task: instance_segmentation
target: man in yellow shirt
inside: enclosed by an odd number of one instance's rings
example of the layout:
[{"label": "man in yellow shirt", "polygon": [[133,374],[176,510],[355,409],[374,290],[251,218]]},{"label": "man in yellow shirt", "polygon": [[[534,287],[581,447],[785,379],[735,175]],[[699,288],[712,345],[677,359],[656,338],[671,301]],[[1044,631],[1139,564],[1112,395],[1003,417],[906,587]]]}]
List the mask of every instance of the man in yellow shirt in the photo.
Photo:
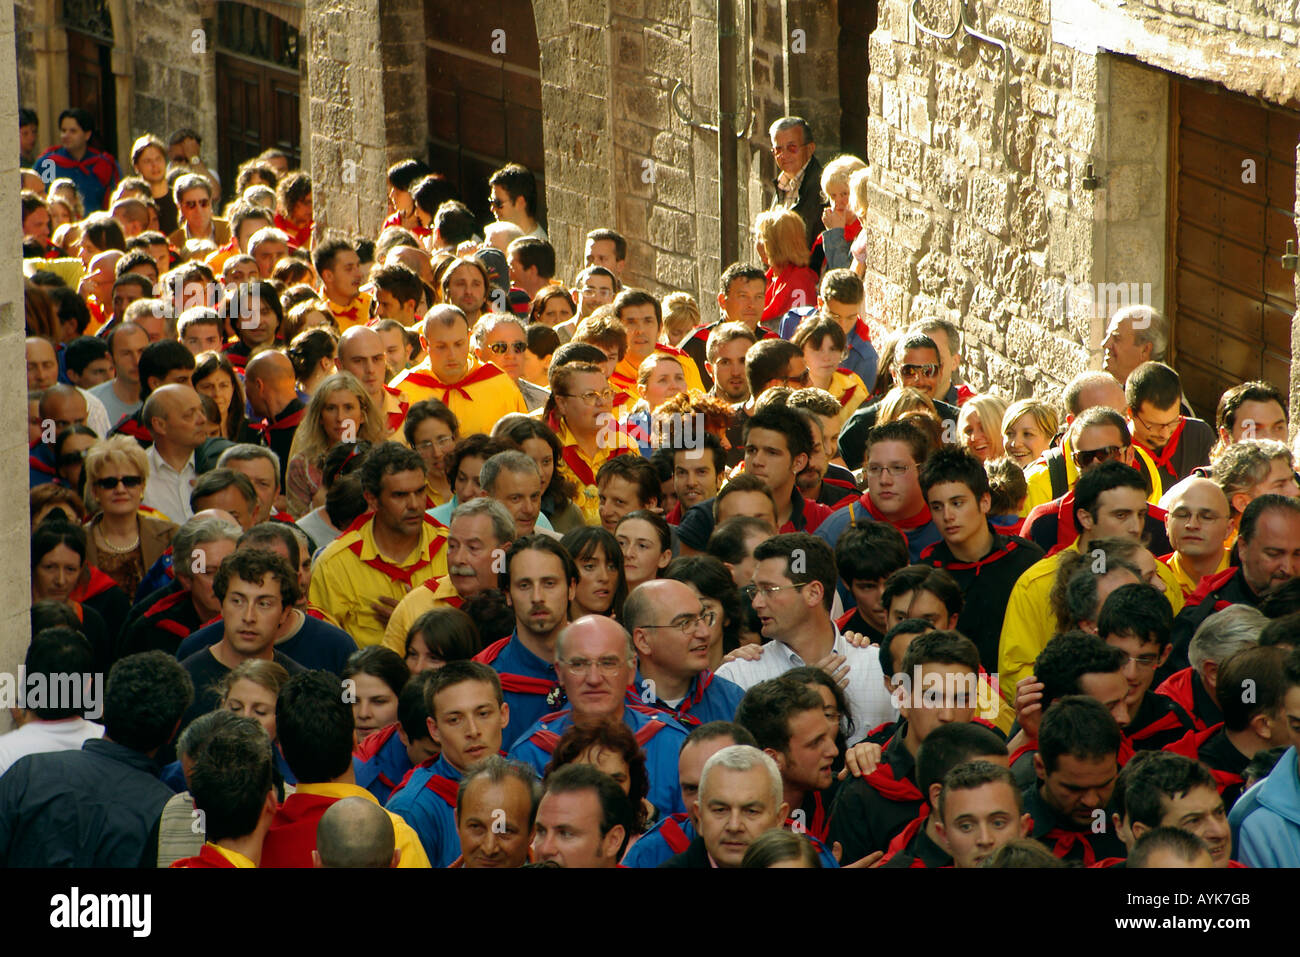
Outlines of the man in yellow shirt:
[{"label": "man in yellow shirt", "polygon": [[434,608],[446,605],[459,608],[463,601],[485,590],[498,587],[498,572],[506,550],[514,537],[514,520],[504,505],[489,496],[465,501],[454,510],[448,527],[447,552],[447,575],[430,578],[420,587],[413,588],[400,602],[392,614],[384,634],[383,645],[404,656],[407,634],[420,616]]},{"label": "man in yellow shirt", "polygon": [[612,305],[613,314],[625,327],[628,339],[627,349],[610,378],[611,385],[630,393],[635,393],[639,368],[642,361],[654,352],[671,355],[681,362],[689,389],[701,392],[705,391],[698,369],[693,359],[681,350],[659,342],[662,325],[662,308],[660,302],[648,292],[636,289],[624,289],[615,299]]},{"label": "man in yellow shirt", "polygon": [[1230,548],[1227,541],[1231,528],[1231,515],[1227,497],[1221,488],[1211,480],[1193,476],[1178,483],[1166,496],[1166,529],[1173,551],[1159,558],[1173,573],[1181,588],[1185,598],[1191,595],[1204,577],[1219,573],[1228,567]]},{"label": "man in yellow shirt", "polygon": [[342,333],[356,325],[364,325],[370,318],[370,296],[359,291],[364,279],[358,254],[351,244],[341,239],[333,239],[320,244],[314,249],[313,264],[320,279],[322,296],[329,310],[334,317]]},{"label": "man in yellow shirt", "polygon": [[388,441],[371,451],[360,471],[363,490],[370,511],[326,547],[315,565],[309,592],[311,604],[330,615],[361,647],[380,643],[393,610],[410,590],[447,571],[446,529],[425,515],[425,469],[422,457],[411,448]]},{"label": "man in yellow shirt", "polygon": [[[377,798],[356,784],[352,760],[354,721],[350,699],[356,700],[356,689],[329,672],[311,671],[296,675],[284,686],[276,705],[277,736],[284,758],[299,783],[276,812],[263,846],[262,867],[312,867],[319,821],[326,811],[339,800],[355,797],[377,804]],[[431,866],[416,832],[399,816],[388,811],[396,836],[396,849],[401,852],[397,867],[426,868]]]},{"label": "man in yellow shirt", "polygon": [[[1058,628],[1050,598],[1062,552],[1056,552],[1030,566],[1016,583],[1008,601],[999,643],[998,676],[1003,708],[996,724],[1005,732],[1011,730],[1017,681],[1032,673],[1034,662]],[[1079,537],[1066,550],[1087,553],[1093,540],[1112,537],[1140,541],[1147,513],[1146,487],[1141,475],[1122,462],[1107,462],[1084,473],[1075,489],[1075,522]],[[1151,558],[1148,581],[1154,585],[1158,576],[1175,615],[1184,607],[1183,593],[1169,567]]]},{"label": "man in yellow shirt", "polygon": [[614,393],[600,368],[592,363],[572,362],[558,367],[552,366],[550,377],[551,397],[546,421],[556,432],[563,447],[561,458],[554,466],[578,486],[575,501],[588,525],[600,525],[599,498],[595,475],[600,468],[610,457],[635,451],[635,444],[619,427],[611,411]]},{"label": "man in yellow shirt", "polygon": [[470,353],[470,325],[464,312],[456,306],[441,304],[430,309],[425,317],[421,343],[428,355],[419,364],[394,378],[391,385],[402,392],[411,404],[432,397],[444,403],[457,417],[461,437],[477,433],[489,434],[500,419],[511,413],[527,414],[527,405],[518,388],[506,373],[490,362],[482,362]]}]

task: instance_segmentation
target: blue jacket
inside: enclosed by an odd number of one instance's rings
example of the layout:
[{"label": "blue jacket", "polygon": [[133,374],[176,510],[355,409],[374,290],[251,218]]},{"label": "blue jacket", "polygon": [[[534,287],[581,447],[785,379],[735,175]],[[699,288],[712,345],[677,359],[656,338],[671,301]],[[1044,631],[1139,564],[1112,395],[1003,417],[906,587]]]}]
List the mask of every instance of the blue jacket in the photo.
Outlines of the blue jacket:
[{"label": "blue jacket", "polygon": [[[687,735],[686,730],[668,715],[642,705],[625,704],[623,715],[624,723],[633,731],[645,754],[649,789],[648,799],[662,815],[686,811],[682,802],[678,774],[678,755]],[[560,737],[573,724],[571,708],[545,716],[521,735],[511,748],[508,757],[519,760],[533,768],[542,778]]]},{"label": "blue jacket", "polygon": [[554,665],[541,659],[518,641],[517,632],[509,637],[496,641],[475,656],[473,660],[490,666],[497,672],[501,680],[505,701],[509,706],[509,722],[503,730],[503,742],[510,742],[546,715],[556,710],[562,698]]},{"label": "blue jacket", "polygon": [[714,721],[732,721],[745,692],[740,686],[707,670],[692,678],[685,698],[674,708],[656,696],[648,681],[644,680],[638,668],[633,687],[628,689],[627,698],[630,703],[644,705],[667,714],[687,728],[692,728]]},{"label": "blue jacket", "polygon": [[443,756],[414,768],[400,787],[393,792],[386,806],[388,810],[399,815],[416,831],[432,866],[436,868],[447,868],[460,854],[459,838],[455,820],[455,800],[462,774]]},{"label": "blue jacket", "polygon": [[675,855],[683,852],[698,835],[687,813],[677,813],[660,819],[627,850],[621,862],[622,866],[632,868],[655,868]]},{"label": "blue jacket", "polygon": [[1284,754],[1267,778],[1259,782],[1238,799],[1229,817],[1238,860],[1252,867],[1300,867],[1300,768],[1295,747],[1291,747]]},{"label": "blue jacket", "polygon": [[370,792],[381,804],[385,804],[398,786],[413,767],[405,746],[397,732],[399,725],[394,723],[366,737],[354,752],[353,761],[356,784]]},{"label": "blue jacket", "polygon": [[[862,380],[869,391],[873,389],[877,374],[879,358],[869,339],[869,329],[860,318],[848,336],[846,344],[847,353],[841,367],[856,373]],[[791,340],[800,322],[818,311],[814,306],[793,308],[780,319],[777,331],[779,336],[787,340]]]}]

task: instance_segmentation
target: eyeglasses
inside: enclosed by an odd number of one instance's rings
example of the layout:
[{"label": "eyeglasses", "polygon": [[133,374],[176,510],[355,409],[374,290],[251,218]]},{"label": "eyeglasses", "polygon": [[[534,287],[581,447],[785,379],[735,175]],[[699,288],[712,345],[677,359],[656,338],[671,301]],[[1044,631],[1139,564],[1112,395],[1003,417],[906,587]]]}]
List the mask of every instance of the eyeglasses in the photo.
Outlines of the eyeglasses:
[{"label": "eyeglasses", "polygon": [[616,656],[605,656],[598,659],[575,658],[562,661],[561,665],[574,674],[584,674],[590,672],[594,666],[601,675],[608,677],[614,676],[628,664],[625,660]]},{"label": "eyeglasses", "polygon": [[940,366],[932,363],[930,364],[904,364],[900,366],[900,372],[903,377],[914,377],[918,376],[926,378],[932,378],[937,376]]},{"label": "eyeglasses", "polygon": [[563,397],[577,398],[587,405],[591,406],[595,406],[602,403],[613,403],[614,393],[611,389],[606,389],[601,391],[590,391],[579,394],[559,394]]},{"label": "eyeglasses", "polygon": [[1073,457],[1076,465],[1081,468],[1085,468],[1094,462],[1103,462],[1118,458],[1126,447],[1122,446],[1107,446],[1092,450],[1074,450]]},{"label": "eyeglasses", "polygon": [[786,381],[796,383],[805,386],[811,383],[811,371],[806,369],[800,375],[796,376],[786,375]]},{"label": "eyeglasses", "polygon": [[698,616],[688,616],[665,625],[641,625],[645,628],[673,628],[679,630],[684,636],[691,636],[694,632],[697,624],[702,623],[707,627],[712,628],[716,621],[716,614],[712,611],[705,611]]},{"label": "eyeglasses", "polygon": [[1140,423],[1148,432],[1156,434],[1164,434],[1171,433],[1182,422],[1183,418],[1181,414],[1171,422],[1151,424],[1135,413],[1132,413],[1133,419]]},{"label": "eyeglasses", "polygon": [[518,355],[523,354],[527,349],[527,342],[516,341],[511,343],[501,342],[495,342],[487,344],[488,349],[497,354],[505,354],[511,351]]},{"label": "eyeglasses", "polygon": [[93,483],[96,488],[103,491],[110,491],[116,488],[119,484],[129,489],[133,489],[142,486],[144,481],[143,477],[138,475],[127,475],[115,477],[105,477],[97,479]]},{"label": "eyeglasses", "polygon": [[752,601],[755,596],[760,593],[767,597],[774,595],[779,592],[790,589],[799,589],[811,583],[805,582],[789,585],[780,586],[774,585],[756,585],[752,584],[743,586],[742,591],[746,598]]},{"label": "eyeglasses", "polygon": [[882,466],[876,465],[867,467],[866,472],[869,477],[877,479],[886,471],[896,478],[901,478],[907,474],[914,466],[910,464],[900,465]]},{"label": "eyeglasses", "polygon": [[201,199],[199,200],[182,201],[181,205],[183,209],[206,208],[210,206],[210,199]]},{"label": "eyeglasses", "polygon": [[1131,663],[1141,669],[1147,670],[1154,669],[1159,663],[1159,655],[1147,654],[1149,655],[1131,656],[1125,656],[1125,663]]},{"label": "eyeglasses", "polygon": [[1207,509],[1199,510],[1194,512],[1186,508],[1178,508],[1168,513],[1170,518],[1179,522],[1188,522],[1194,515],[1203,525],[1219,521],[1226,521],[1229,516]]},{"label": "eyeglasses", "polygon": [[800,150],[804,149],[807,144],[788,144],[784,147],[772,146],[772,153],[778,156],[783,153],[788,156],[796,155]]},{"label": "eyeglasses", "polygon": [[439,449],[451,447],[455,445],[455,439],[449,436],[433,440],[428,440],[417,443],[414,447],[416,451],[424,453]]}]

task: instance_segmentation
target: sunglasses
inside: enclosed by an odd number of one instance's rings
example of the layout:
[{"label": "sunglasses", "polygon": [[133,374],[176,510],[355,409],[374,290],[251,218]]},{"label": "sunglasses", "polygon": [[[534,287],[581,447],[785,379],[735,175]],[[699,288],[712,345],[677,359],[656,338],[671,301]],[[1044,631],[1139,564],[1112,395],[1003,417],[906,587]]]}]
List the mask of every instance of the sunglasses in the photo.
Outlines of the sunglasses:
[{"label": "sunglasses", "polygon": [[143,485],[143,477],[136,475],[127,475],[129,476],[107,477],[96,479],[93,484],[98,489],[102,491],[110,491],[116,488],[119,484],[129,489],[137,488]]},{"label": "sunglasses", "polygon": [[1095,462],[1105,462],[1116,458],[1124,451],[1122,446],[1107,446],[1092,450],[1075,450],[1073,457],[1077,466],[1084,468]]},{"label": "sunglasses", "polygon": [[935,364],[904,364],[900,366],[900,371],[903,376],[908,377],[920,376],[926,378],[932,378],[938,375],[939,365]]},{"label": "sunglasses", "polygon": [[527,349],[527,342],[516,341],[511,343],[501,342],[488,343],[487,348],[496,354],[505,354],[511,351],[518,355],[523,354]]},{"label": "sunglasses", "polygon": [[205,208],[210,207],[210,200],[206,199],[199,200],[183,201],[181,205],[184,209]]}]

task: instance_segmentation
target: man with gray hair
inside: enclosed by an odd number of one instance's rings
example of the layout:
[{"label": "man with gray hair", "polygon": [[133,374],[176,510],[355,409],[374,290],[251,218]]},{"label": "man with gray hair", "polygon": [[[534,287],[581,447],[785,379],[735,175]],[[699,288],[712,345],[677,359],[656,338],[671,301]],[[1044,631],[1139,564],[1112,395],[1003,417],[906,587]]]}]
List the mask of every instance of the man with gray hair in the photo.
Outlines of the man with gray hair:
[{"label": "man with gray hair", "polygon": [[537,812],[542,793],[541,785],[529,767],[492,755],[470,766],[461,780],[457,791],[455,818],[462,853],[449,867],[480,868],[518,868],[528,861]]},{"label": "man with gray hair", "polygon": [[590,727],[622,721],[636,736],[646,756],[646,770],[649,781],[648,799],[662,814],[684,811],[678,779],[677,757],[688,732],[667,714],[649,713],[636,698],[628,698],[627,691],[635,672],[635,657],[629,633],[611,618],[590,614],[575,621],[560,631],[556,645],[556,670],[570,706],[542,717],[518,737],[508,755],[533,767],[539,775],[546,769],[561,735],[571,726]]},{"label": "man with gray hair", "polygon": [[1257,645],[1259,635],[1269,620],[1257,609],[1244,604],[1231,604],[1205,617],[1195,630],[1186,651],[1191,665],[1173,674],[1156,688],[1156,692],[1172,698],[1191,717],[1195,731],[1200,732],[1216,725],[1224,719],[1217,697],[1218,673],[1220,665],[1237,652]]},{"label": "man with gray hair", "polygon": [[432,577],[422,585],[411,589],[395,608],[385,629],[383,645],[404,656],[406,638],[415,621],[425,613],[440,606],[460,607],[465,600],[484,591],[498,587],[498,575],[505,552],[515,538],[515,520],[503,504],[492,497],[481,497],[462,503],[453,512],[448,526],[447,551],[448,575]]},{"label": "man with gray hair", "polygon": [[1193,663],[1189,657],[1189,643],[1203,621],[1213,614],[1231,605],[1242,604],[1256,609],[1266,594],[1292,579],[1300,576],[1300,499],[1274,494],[1266,494],[1252,500],[1240,517],[1236,547],[1238,563],[1215,575],[1204,578],[1175,619],[1172,633],[1173,649],[1164,670],[1157,678],[1164,677]]},{"label": "man with gray hair", "polygon": [[541,515],[540,504],[542,490],[540,472],[534,460],[523,452],[508,450],[495,454],[486,460],[480,473],[480,485],[489,496],[504,505],[511,514],[515,524],[515,537],[519,538],[540,531],[558,538]]},{"label": "man with gray hair", "polygon": [[[257,524],[273,519],[275,499],[280,487],[281,465],[278,454],[270,448],[249,443],[239,443],[228,447],[221,453],[215,466],[219,468],[228,468],[247,477],[257,493],[257,509],[254,517]],[[277,521],[292,522],[291,517],[284,512],[274,516]]]},{"label": "man with gray hair", "polygon": [[1129,374],[1143,363],[1149,361],[1164,361],[1168,340],[1166,320],[1155,310],[1148,305],[1133,304],[1122,307],[1111,316],[1101,345],[1104,352],[1104,368],[1122,384],[1126,384]]},{"label": "man with gray hair", "polygon": [[783,798],[783,785],[779,769],[773,758],[757,748],[746,745],[733,745],[720,750],[705,762],[700,778],[698,799],[694,809],[700,832],[687,849],[659,866],[665,868],[739,868],[749,846],[764,833],[781,828],[789,809]]},{"label": "man with gray hair", "polygon": [[470,324],[465,312],[455,305],[438,304],[426,313],[421,336],[421,345],[428,355],[420,363],[395,377],[390,385],[403,392],[412,404],[428,398],[435,398],[450,408],[460,424],[460,434],[489,433],[496,421],[510,413],[527,413],[528,409],[520,391],[500,368],[491,362],[484,363],[470,352]]},{"label": "man with gray hair", "polygon": [[317,826],[316,846],[312,851],[313,865],[318,868],[397,868],[402,853],[396,846],[395,830],[390,817],[379,804],[355,796],[334,802],[323,814]]},{"label": "man with gray hair", "polygon": [[157,649],[174,655],[184,639],[221,613],[221,604],[212,588],[215,575],[223,559],[234,551],[243,532],[238,525],[211,516],[196,516],[185,523],[173,536],[171,544],[175,579],[172,583],[152,593],[138,607],[145,609],[138,617],[128,621],[124,629],[118,654],[122,655]]},{"label": "man with gray hair", "polygon": [[187,521],[194,514],[190,504],[190,493],[197,476],[195,465],[195,452],[205,439],[203,432],[206,424],[199,395],[190,385],[173,384],[160,386],[148,395],[140,414],[142,424],[152,433],[153,443],[147,453],[149,468],[142,504],[158,511],[176,523]]},{"label": "man with gray hair", "polygon": [[551,394],[548,389],[522,379],[525,366],[525,354],[527,350],[527,328],[525,322],[515,314],[504,312],[489,312],[482,317],[476,325],[473,334],[473,345],[476,356],[484,363],[490,362],[506,372],[519,389],[530,412],[542,408]]},{"label": "man with gray hair", "polygon": [[810,249],[823,228],[821,217],[822,200],[821,189],[822,164],[815,158],[815,140],[810,124],[799,116],[786,116],[778,119],[769,126],[769,134],[778,174],[771,182],[775,190],[775,199],[771,208],[782,207],[792,209],[799,214],[806,227],[807,243]]},{"label": "man with gray hair", "polygon": [[1249,502],[1262,495],[1271,494],[1293,497],[1300,495],[1293,466],[1292,453],[1285,443],[1270,439],[1246,439],[1223,448],[1210,469],[1210,478],[1222,489],[1228,500],[1232,525],[1237,526]]}]

